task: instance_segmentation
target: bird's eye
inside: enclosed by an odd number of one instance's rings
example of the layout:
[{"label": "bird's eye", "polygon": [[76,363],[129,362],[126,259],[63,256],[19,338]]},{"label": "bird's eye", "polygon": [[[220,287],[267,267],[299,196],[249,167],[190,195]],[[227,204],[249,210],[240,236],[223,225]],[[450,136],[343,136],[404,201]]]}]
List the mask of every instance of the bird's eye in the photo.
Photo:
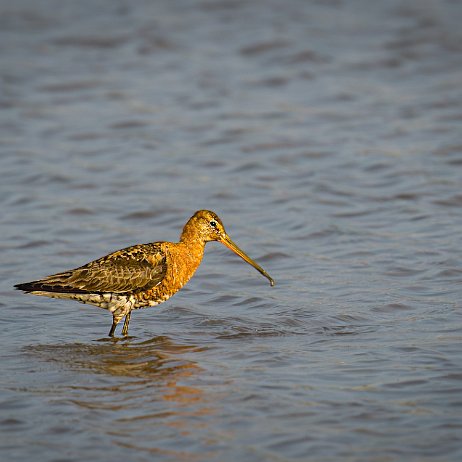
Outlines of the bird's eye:
[{"label": "bird's eye", "polygon": [[216,221],[210,221],[210,225],[214,228],[218,227],[217,226],[217,225]]}]

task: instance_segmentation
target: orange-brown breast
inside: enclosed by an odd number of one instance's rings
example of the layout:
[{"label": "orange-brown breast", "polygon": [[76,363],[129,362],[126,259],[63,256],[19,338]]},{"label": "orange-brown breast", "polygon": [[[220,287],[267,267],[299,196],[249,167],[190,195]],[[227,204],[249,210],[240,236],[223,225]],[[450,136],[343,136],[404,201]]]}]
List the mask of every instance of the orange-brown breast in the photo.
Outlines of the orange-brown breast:
[{"label": "orange-brown breast", "polygon": [[202,260],[204,249],[204,244],[197,242],[195,246],[190,243],[180,242],[178,243],[166,242],[161,243],[161,251],[165,254],[167,267],[165,276],[159,285],[149,290],[134,295],[140,302],[144,301],[148,301],[160,303],[168,299],[184,286],[194,274]]}]

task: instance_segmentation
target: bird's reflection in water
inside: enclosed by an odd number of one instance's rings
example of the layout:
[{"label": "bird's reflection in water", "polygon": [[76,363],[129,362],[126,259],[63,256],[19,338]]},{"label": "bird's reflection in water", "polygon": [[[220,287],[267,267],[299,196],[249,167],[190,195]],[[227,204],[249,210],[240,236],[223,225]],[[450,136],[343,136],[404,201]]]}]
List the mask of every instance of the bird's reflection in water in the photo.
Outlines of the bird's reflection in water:
[{"label": "bird's reflection in water", "polygon": [[179,378],[189,376],[200,370],[196,362],[183,358],[187,353],[196,352],[204,349],[193,345],[175,344],[169,337],[159,336],[143,341],[138,341],[133,337],[127,337],[119,339],[105,338],[90,344],[79,343],[54,345],[39,345],[31,346],[27,349],[29,353],[47,362],[57,362],[67,366],[72,370],[84,373],[93,373],[122,378],[131,378],[135,380],[127,380],[117,381],[122,390],[127,383],[141,385],[148,382],[152,386],[156,384],[162,385],[175,383]]},{"label": "bird's reflection in water", "polygon": [[165,336],[159,336],[148,340],[137,342],[134,337],[129,337],[118,339],[105,338],[90,344],[79,343],[52,345],[37,345],[28,347],[28,351],[37,355],[43,360],[58,362],[68,366],[74,370],[88,371],[122,377],[134,377],[142,379],[160,380],[185,369],[194,369],[198,366],[192,361],[182,361],[181,355],[191,352],[201,351],[201,348],[193,345],[183,345],[174,343],[171,339]]},{"label": "bird's reflection in water", "polygon": [[[35,356],[42,362],[47,363],[55,370],[56,361],[65,368],[59,384],[53,383],[53,398],[78,407],[80,416],[93,420],[95,410],[99,415],[98,430],[107,434],[114,444],[144,452],[168,454],[178,460],[193,460],[190,452],[171,445],[171,432],[180,433],[183,438],[193,437],[195,423],[203,428],[211,414],[216,414],[215,405],[197,384],[201,369],[196,362],[188,359],[188,355],[201,351],[201,347],[175,343],[170,338],[163,336],[139,342],[133,338],[102,340],[89,344],[45,345],[29,346],[27,353]],[[50,396],[50,392],[42,389],[39,393],[43,392]]]}]

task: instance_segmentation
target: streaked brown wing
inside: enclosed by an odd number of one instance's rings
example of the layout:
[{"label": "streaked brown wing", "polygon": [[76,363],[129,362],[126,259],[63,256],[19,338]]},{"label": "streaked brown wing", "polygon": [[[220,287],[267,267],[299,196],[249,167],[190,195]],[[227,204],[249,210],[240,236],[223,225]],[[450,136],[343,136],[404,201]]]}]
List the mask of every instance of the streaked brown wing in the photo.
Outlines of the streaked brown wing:
[{"label": "streaked brown wing", "polygon": [[107,292],[118,293],[137,292],[150,289],[160,283],[166,274],[166,260],[165,255],[161,250],[159,243],[151,244],[138,245],[120,250],[75,269],[50,276],[39,281],[18,285],[19,289],[30,291],[66,292],[79,293],[102,293]]}]

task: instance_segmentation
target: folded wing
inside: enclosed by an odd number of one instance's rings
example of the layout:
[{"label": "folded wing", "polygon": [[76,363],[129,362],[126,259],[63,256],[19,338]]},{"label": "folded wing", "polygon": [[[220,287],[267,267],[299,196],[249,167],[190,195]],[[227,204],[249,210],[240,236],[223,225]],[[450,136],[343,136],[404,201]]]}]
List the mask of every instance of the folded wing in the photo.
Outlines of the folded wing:
[{"label": "folded wing", "polygon": [[52,275],[40,280],[16,285],[17,289],[29,292],[41,291],[46,292],[75,293],[115,293],[120,294],[141,292],[152,288],[159,284],[165,276],[167,267],[165,254],[161,249],[160,243],[133,246],[113,253],[75,269]]}]

